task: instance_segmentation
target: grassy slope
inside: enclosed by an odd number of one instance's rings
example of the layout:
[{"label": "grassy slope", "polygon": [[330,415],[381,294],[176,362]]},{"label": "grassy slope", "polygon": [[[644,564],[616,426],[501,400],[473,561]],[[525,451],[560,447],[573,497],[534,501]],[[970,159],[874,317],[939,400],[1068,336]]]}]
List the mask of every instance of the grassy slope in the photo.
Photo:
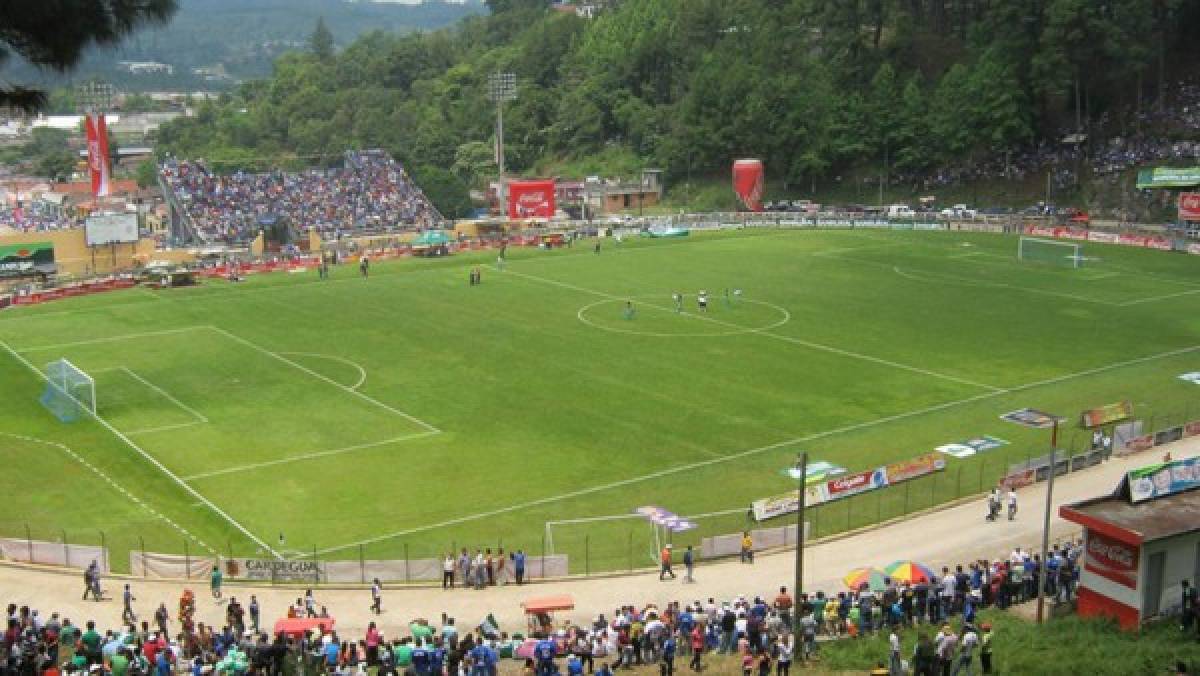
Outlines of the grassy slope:
[{"label": "grassy slope", "polygon": [[[154,297],[145,291],[78,299],[0,316],[0,338],[18,348],[198,325],[219,326],[270,351],[330,354],[359,363],[369,375],[360,392],[439,427],[443,434],[288,464],[195,480],[194,487],[270,544],[282,530],[291,548],[306,551],[437,525],[363,547],[365,557],[426,556],[462,543],[499,544],[539,552],[545,520],[626,512],[641,504],[661,504],[684,514],[731,508],[790,486],[779,473],[800,448],[853,469],[914,455],[944,443],[989,432],[1013,444],[907,487],[818,509],[815,527],[822,534],[986,487],[1008,462],[1041,451],[1045,435],[1001,422],[998,413],[1032,405],[1072,416],[1082,408],[1131,396],[1141,411],[1182,414],[1200,393],[1173,376],[1200,367],[1200,353],[1189,353],[1004,393],[996,391],[1198,344],[1200,294],[1123,307],[1115,303],[1195,289],[1195,258],[1088,245],[1088,254],[1103,258],[1092,272],[1018,267],[1011,262],[1014,240],[994,236],[868,232],[769,232],[607,245],[599,257],[579,248],[555,253],[514,251],[509,275],[486,270],[483,287],[468,288],[465,265],[490,256],[380,264],[366,282],[344,267],[326,284],[306,276],[264,276],[234,287],[220,282]],[[64,349],[90,369],[125,365],[214,421],[170,432],[136,435],[143,447],[183,476],[421,432],[419,426],[212,330],[203,330]],[[60,426],[34,402],[41,385],[8,356],[0,360],[7,406],[0,414],[0,430],[65,442],[214,548],[249,555],[256,547],[93,423]],[[67,538],[78,542],[100,527],[116,545],[180,551],[179,534],[75,466],[44,456],[45,465],[0,480],[16,491],[29,477],[64,476],[65,494],[80,496]],[[579,558],[586,545],[592,570],[648,563],[645,526],[620,522],[555,530],[555,544]],[[102,412],[124,431],[190,420],[180,409],[114,371],[99,375]],[[0,531],[21,535],[25,521],[43,538],[60,536],[62,514],[31,503],[28,512],[7,514]],[[718,296],[708,320],[670,312],[669,293],[703,288]],[[319,357],[288,355],[296,363],[349,387],[359,378],[354,368]],[[684,541],[741,527],[741,515],[707,520]],[[786,308],[792,320],[767,334],[698,335],[766,325],[778,316]],[[590,492],[590,488],[700,462],[708,465]],[[744,288],[748,302],[731,308],[718,300],[725,287]],[[638,319],[620,320],[620,297],[636,296]],[[588,304],[583,317],[599,327],[681,335],[649,336],[598,330],[575,316]],[[871,361],[814,347],[813,343],[893,362]],[[891,416],[892,422],[827,434]],[[497,511],[566,493],[573,497]],[[728,454],[779,444],[726,462]],[[58,350],[29,352],[36,364]],[[333,555],[358,556],[357,547]]]}]

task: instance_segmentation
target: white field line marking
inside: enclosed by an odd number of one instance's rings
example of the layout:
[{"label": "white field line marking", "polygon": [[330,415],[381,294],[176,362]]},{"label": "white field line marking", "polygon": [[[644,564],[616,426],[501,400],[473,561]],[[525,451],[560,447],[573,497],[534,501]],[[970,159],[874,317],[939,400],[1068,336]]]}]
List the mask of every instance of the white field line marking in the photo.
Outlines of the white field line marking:
[{"label": "white field line marking", "polygon": [[139,338],[169,335],[187,332],[207,328],[203,326],[191,326],[185,327],[155,331],[126,334],[117,336],[47,345],[41,345],[23,348],[17,352],[24,353],[38,351],[54,350],[87,345],[117,342]]},{"label": "white field line marking", "polygon": [[1103,279],[1106,279],[1122,275],[1124,273],[1113,271],[1107,272],[1084,276],[1080,276],[1079,278],[1085,281],[1095,281]]},{"label": "white field line marking", "polygon": [[145,428],[124,432],[128,435],[136,435],[161,432],[166,431],[186,428],[202,424],[200,421],[193,421],[193,422],[174,424],[149,428]]},{"label": "white field line marking", "polygon": [[954,259],[960,259],[972,257],[985,255],[985,252],[979,251],[970,251],[970,252],[955,254],[947,256],[947,258]]},{"label": "white field line marking", "polygon": [[1178,292],[1174,293],[1155,296],[1132,300],[1117,304],[1122,307],[1163,300],[1200,293],[1200,289],[1193,289],[1191,290]]},{"label": "white field line marking", "polygon": [[[889,360],[802,339],[758,329],[751,329],[705,315],[688,312],[680,312],[682,316],[708,321],[725,327],[759,335],[850,358],[857,359],[973,387],[1001,392],[1001,388]],[[620,296],[581,287],[551,279],[512,270],[512,274],[529,279],[614,300],[623,300]],[[640,304],[666,312],[675,313],[674,309],[649,303]]]},{"label": "white field line marking", "polygon": [[[926,283],[955,283],[963,285],[988,288],[1010,289],[1017,291],[1071,299],[1089,303],[1112,306],[1121,306],[1123,303],[1096,299],[1079,295],[1021,286],[1000,282],[993,282],[985,280],[977,280],[939,272],[920,271],[916,274],[904,270],[894,264],[891,269],[899,276],[915,281]],[[844,259],[859,262],[868,262],[858,259]],[[918,276],[921,274],[928,275],[925,277]]]},{"label": "white field line marking", "polygon": [[121,365],[120,369],[145,386],[153,390],[176,405],[178,407],[196,418],[199,423],[210,423],[208,418],[194,409],[184,404],[175,397],[160,387],[150,382],[127,367]]},{"label": "white field line marking", "polygon": [[206,327],[235,341],[278,360],[364,400],[376,406],[412,422],[431,433],[440,433],[441,430],[426,422],[351,388],[341,384],[319,373],[305,367],[275,352],[270,351],[250,341],[217,326]]},{"label": "white field line marking", "polygon": [[224,468],[183,477],[183,481],[192,481],[267,467],[343,454],[359,450],[367,449],[424,437],[434,436],[438,432],[426,431],[373,442],[366,443],[335,449],[305,453],[274,460]]},{"label": "white field line marking", "polygon": [[349,389],[356,390],[364,384],[367,378],[367,374],[365,370],[362,366],[351,360],[333,355],[322,354],[318,353],[281,351],[276,353],[281,355],[302,356],[331,360],[339,362],[352,367],[359,372],[359,380]]},{"label": "white field line marking", "polygon": [[[156,458],[144,450],[104,418],[84,407],[95,420],[106,429],[149,462],[161,472],[193,497],[200,501],[253,542],[275,558],[281,558],[277,552],[204,496],[183,481],[166,467]],[[40,378],[49,383],[47,376],[5,342],[0,340],[0,346]]]},{"label": "white field line marking", "polygon": [[1114,363],[1078,372],[1033,382],[994,392],[981,393],[970,397],[856,423],[714,458],[670,467],[643,475],[620,480],[478,513],[454,518],[435,523],[394,532],[343,545],[318,550],[317,554],[326,554],[427,531],[557,502],[727,462],[793,445],[874,427],[1002,396],[1092,375],[1128,366],[1192,352],[1200,350],[1200,344],[1188,347]]},{"label": "white field line marking", "polygon": [[57,448],[92,472],[126,498],[139,506],[156,518],[160,519],[179,532],[212,554],[216,554],[215,550],[168,517],[153,508],[136,496],[131,493],[122,485],[118,483],[97,467],[70,448],[63,444],[26,436],[0,432],[0,436],[4,436],[28,442]]}]

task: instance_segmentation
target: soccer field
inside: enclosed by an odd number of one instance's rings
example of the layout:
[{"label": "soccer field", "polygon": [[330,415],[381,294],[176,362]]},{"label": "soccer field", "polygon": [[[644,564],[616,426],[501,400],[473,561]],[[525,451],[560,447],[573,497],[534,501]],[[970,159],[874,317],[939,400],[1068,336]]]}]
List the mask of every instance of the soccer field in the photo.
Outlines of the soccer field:
[{"label": "soccer field", "polygon": [[[108,544],[116,569],[127,570],[129,549],[220,554],[365,559],[436,557],[456,545],[541,551],[547,521],[622,514],[652,503],[684,515],[734,510],[674,539],[679,544],[744,528],[749,502],[795,487],[783,472],[800,452],[857,471],[928,452],[940,445],[989,434],[1009,442],[904,489],[907,512],[990,486],[1011,462],[1048,451],[1048,433],[1002,421],[1000,414],[1029,406],[1068,417],[1063,446],[1081,447],[1087,435],[1075,425],[1081,410],[1129,398],[1140,417],[1200,415],[1200,387],[1177,378],[1200,367],[1200,257],[1087,243],[1081,269],[1017,261],[1017,237],[943,232],[766,230],[604,243],[554,251],[511,250],[506,271],[493,269],[494,252],[379,263],[368,280],[346,265],[322,282],[313,274],[258,276],[237,285],[214,280],[196,288],[106,294],[0,313],[0,445],[5,461],[0,490],[12,497],[0,518],[0,535]],[[624,519],[555,528],[553,542],[579,572],[650,564],[651,544],[645,522]],[[64,357],[95,377],[99,417],[63,425],[37,402],[45,384],[34,371]],[[894,490],[831,503],[815,511],[821,535],[901,513]],[[483,265],[483,284],[468,286],[468,269]],[[696,308],[700,289],[711,296],[707,313]],[[673,307],[673,292],[684,294],[682,312]]]}]

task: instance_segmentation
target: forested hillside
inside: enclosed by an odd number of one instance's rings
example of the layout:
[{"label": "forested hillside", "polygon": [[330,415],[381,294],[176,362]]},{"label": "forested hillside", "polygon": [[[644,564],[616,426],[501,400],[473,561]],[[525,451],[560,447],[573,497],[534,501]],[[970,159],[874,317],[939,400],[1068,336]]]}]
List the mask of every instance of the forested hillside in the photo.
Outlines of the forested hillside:
[{"label": "forested hillside", "polygon": [[493,174],[493,107],[486,98],[486,77],[494,71],[517,73],[519,96],[506,110],[507,164],[517,173],[552,169],[582,158],[601,157],[616,165],[645,163],[665,167],[669,178],[726,171],[731,158],[750,155],[764,159],[773,177],[802,186],[867,164],[894,175],[914,175],[1022,154],[1077,130],[1134,133],[1142,110],[1152,109],[1195,64],[1196,44],[1187,37],[1200,16],[1199,0],[625,0],[589,20],[549,9],[543,0],[491,0],[492,15],[468,18],[451,29],[413,35],[367,34],[333,55],[312,49],[279,58],[271,78],[243,86],[227,98],[163,130],[162,143],[170,152],[207,158],[226,168],[333,161],[347,148],[380,146],[391,151],[427,180],[460,193]]}]

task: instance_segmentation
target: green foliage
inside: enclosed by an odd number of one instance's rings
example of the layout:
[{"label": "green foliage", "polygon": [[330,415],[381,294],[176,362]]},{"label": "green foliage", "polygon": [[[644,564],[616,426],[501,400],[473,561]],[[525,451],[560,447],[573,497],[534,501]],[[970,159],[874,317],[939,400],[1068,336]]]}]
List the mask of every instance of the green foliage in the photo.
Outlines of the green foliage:
[{"label": "green foliage", "polygon": [[309,38],[309,49],[316,58],[321,61],[328,61],[334,56],[334,37],[325,22],[324,17],[319,17],[315,27]]},{"label": "green foliage", "polygon": [[152,159],[148,159],[139,163],[135,171],[135,178],[139,187],[143,188],[147,188],[155,185],[157,181],[156,177],[157,171],[156,162]]},{"label": "green foliage", "polygon": [[[1179,660],[1194,666],[1200,658],[1200,649],[1194,642],[1181,639],[1178,628],[1173,621],[1158,622],[1139,632],[1122,631],[1113,622],[1094,619],[1082,619],[1074,615],[1056,618],[1040,626],[1009,613],[990,610],[980,614],[979,622],[989,622],[993,627],[993,664],[997,674],[1044,674],[1048,676],[1081,674],[1112,675],[1164,673]],[[857,640],[844,640],[821,644],[822,665],[832,670],[843,670],[864,673],[888,656],[887,632]],[[902,653],[907,659],[912,653],[919,630],[906,630],[901,633]],[[925,627],[924,631],[931,639],[937,630]],[[1063,652],[1066,647],[1085,647],[1067,654]]]},{"label": "green foliage", "polygon": [[604,153],[614,146],[639,159],[635,167],[663,167],[673,183],[689,173],[725,172],[737,157],[759,157],[785,186],[820,183],[865,166],[911,171],[958,163],[1057,134],[1064,118],[1074,115],[1074,90],[1084,91],[1093,115],[1129,97],[1130,82],[1150,82],[1159,61],[1149,42],[1169,46],[1184,41],[1182,25],[1200,13],[1197,0],[1087,2],[1083,0],[1017,0],[1001,3],[932,0],[843,2],[832,0],[645,0],[615,4],[589,21],[530,0],[497,0],[489,17],[470,17],[452,29],[401,36],[378,31],[358,38],[339,53],[316,48],[278,58],[269,81],[245,85],[201,116],[176,121],[163,130],[163,141],[178,154],[209,157],[219,148],[248,149],[268,163],[279,157],[327,161],[348,147],[383,146],[410,165],[446,167],[470,185],[479,186],[494,173],[487,158],[494,141],[494,105],[485,96],[488,75],[503,71],[518,75],[518,98],[505,104],[506,164],[518,175]]},{"label": "green foliage", "polygon": [[428,198],[446,218],[461,218],[469,215],[472,206],[467,185],[453,172],[442,167],[427,165],[417,165],[412,171],[412,177],[422,188]]}]

